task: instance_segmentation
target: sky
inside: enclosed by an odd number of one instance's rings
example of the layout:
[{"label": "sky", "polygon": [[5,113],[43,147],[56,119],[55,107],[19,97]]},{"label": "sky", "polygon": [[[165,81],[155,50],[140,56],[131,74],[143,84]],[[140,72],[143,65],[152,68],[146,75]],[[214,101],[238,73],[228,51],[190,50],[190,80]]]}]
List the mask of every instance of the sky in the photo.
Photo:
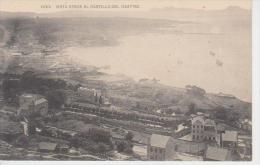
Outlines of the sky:
[{"label": "sky", "polygon": [[[154,8],[174,7],[181,8],[206,9],[210,10],[215,9],[223,9],[229,6],[238,6],[245,9],[251,9],[251,0],[0,0],[0,11],[21,12],[34,12],[41,13],[56,12],[62,10],[70,10],[68,9],[57,9],[54,7],[55,5],[72,4],[74,5],[79,4],[133,4],[137,4],[141,7],[137,10],[148,10]],[[52,9],[45,9],[41,8],[41,5],[52,5]],[[126,8],[121,10],[127,10]]]}]

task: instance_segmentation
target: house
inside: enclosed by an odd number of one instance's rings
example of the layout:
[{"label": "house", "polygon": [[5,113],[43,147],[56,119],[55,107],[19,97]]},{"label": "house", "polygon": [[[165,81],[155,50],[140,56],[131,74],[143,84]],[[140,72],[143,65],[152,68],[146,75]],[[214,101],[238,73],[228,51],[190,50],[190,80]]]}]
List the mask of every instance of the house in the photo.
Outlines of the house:
[{"label": "house", "polygon": [[189,134],[181,138],[175,139],[173,139],[173,147],[175,150],[175,152],[184,153],[186,153],[192,155],[202,155],[206,149],[206,144],[205,142],[201,142],[193,141],[191,135],[192,134]]},{"label": "house", "polygon": [[203,131],[204,135],[204,140],[209,140],[209,141],[213,140],[211,141],[216,141],[217,137],[217,132],[216,125],[215,121],[214,121],[210,119],[206,119],[204,125],[204,133]]},{"label": "house", "polygon": [[236,147],[238,143],[238,132],[236,131],[225,131],[225,132],[221,134],[222,139],[221,142],[221,146],[225,148],[227,148]]},{"label": "house", "polygon": [[41,115],[47,115],[48,111],[48,101],[46,99],[42,98],[37,100],[34,102],[34,111],[40,112]]},{"label": "house", "polygon": [[110,107],[111,105],[111,104],[108,99],[109,98],[104,97],[102,94],[101,90],[94,89],[90,89],[85,87],[81,87],[77,89],[79,90],[77,91],[79,96],[81,97],[80,100],[89,102],[95,104],[104,105],[102,106]]},{"label": "house", "polygon": [[18,112],[19,115],[23,115],[25,116],[31,114],[33,112],[38,112],[42,115],[47,115],[48,111],[48,101],[41,96],[40,95],[32,94],[24,94],[19,97],[19,107],[20,105]]},{"label": "house", "polygon": [[39,151],[42,152],[55,152],[57,147],[57,143],[44,142],[40,142],[38,148]]},{"label": "house", "polygon": [[125,141],[125,136],[122,135],[114,132],[112,132],[111,135],[113,144],[116,145],[123,141]]},{"label": "house", "polygon": [[91,89],[83,87],[79,87],[78,89],[78,93],[80,97],[81,97],[85,100],[93,103],[97,103],[99,98],[101,97],[101,92],[98,91],[94,89]]},{"label": "house", "polygon": [[56,150],[60,153],[68,153],[70,148],[67,144],[58,144]]},{"label": "house", "polygon": [[37,100],[38,96],[39,95],[31,94],[22,94],[19,98],[19,103],[20,109],[25,110],[29,110],[33,108],[33,105],[36,100]]},{"label": "house", "polygon": [[147,146],[145,145],[134,144],[133,148],[132,149],[134,154],[140,158],[140,160],[147,160]]},{"label": "house", "polygon": [[239,120],[239,124],[238,124],[240,128],[245,130],[248,131],[252,131],[252,121],[248,119],[243,119],[245,120]]},{"label": "house", "polygon": [[217,137],[217,133],[216,124],[213,120],[209,119],[208,119],[204,116],[197,116],[193,118],[192,117],[191,124],[191,129],[192,139],[195,141],[201,141],[205,140],[212,141],[216,141]]},{"label": "house", "polygon": [[172,146],[172,138],[169,136],[165,136],[156,134],[152,134],[149,140],[148,147],[147,145],[147,150],[148,156],[147,156],[149,160],[169,160],[172,156],[174,152],[174,148]]},{"label": "house", "polygon": [[133,138],[132,139],[133,142],[138,144],[147,145],[148,144],[148,140],[149,138],[148,137],[141,134],[134,134]]},{"label": "house", "polygon": [[193,118],[192,117],[191,123],[192,127],[191,125],[191,130],[192,138],[193,140],[198,141],[204,140],[204,123],[205,121],[203,116],[197,116]]},{"label": "house", "polygon": [[232,159],[232,155],[230,150],[222,148],[210,146],[208,146],[206,151],[204,160],[211,161],[231,161]]}]

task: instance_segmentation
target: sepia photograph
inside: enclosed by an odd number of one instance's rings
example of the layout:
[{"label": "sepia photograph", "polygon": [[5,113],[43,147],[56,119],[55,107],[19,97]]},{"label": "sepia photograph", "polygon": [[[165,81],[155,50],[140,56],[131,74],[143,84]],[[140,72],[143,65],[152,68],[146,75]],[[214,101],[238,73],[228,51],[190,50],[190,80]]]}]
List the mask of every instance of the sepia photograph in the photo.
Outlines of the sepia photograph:
[{"label": "sepia photograph", "polygon": [[0,160],[7,161],[155,161],[228,161],[251,162],[253,158],[252,153],[252,43],[252,12],[253,0],[101,0],[0,0]]}]

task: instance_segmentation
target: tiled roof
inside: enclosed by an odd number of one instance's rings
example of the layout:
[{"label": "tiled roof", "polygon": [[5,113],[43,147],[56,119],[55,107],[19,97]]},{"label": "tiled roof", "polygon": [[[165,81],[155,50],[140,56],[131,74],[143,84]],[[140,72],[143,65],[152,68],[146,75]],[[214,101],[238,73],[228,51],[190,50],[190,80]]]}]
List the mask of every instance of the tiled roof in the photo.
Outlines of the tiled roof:
[{"label": "tiled roof", "polygon": [[166,148],[166,146],[171,137],[169,136],[165,136],[156,134],[152,134],[150,141],[151,146],[156,147],[162,148]]}]

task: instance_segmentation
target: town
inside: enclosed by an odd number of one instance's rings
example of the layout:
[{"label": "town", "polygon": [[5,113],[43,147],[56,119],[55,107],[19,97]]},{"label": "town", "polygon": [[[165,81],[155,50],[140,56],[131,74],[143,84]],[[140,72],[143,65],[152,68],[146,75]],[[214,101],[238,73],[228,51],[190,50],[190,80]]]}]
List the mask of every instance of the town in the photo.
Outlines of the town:
[{"label": "town", "polygon": [[[177,2],[167,5],[158,1],[154,7],[144,4],[115,4],[114,8],[121,8],[116,12],[104,9],[113,8],[113,4],[94,4],[87,6],[73,6],[77,8],[97,8],[92,11],[69,11],[69,4],[47,4],[25,13],[25,7],[32,7],[23,4],[14,8],[9,1],[1,0],[0,10],[0,160],[59,160],[110,161],[252,161],[252,79],[251,36],[252,16],[251,9],[235,5],[237,1],[227,3],[218,3],[220,9],[215,9],[214,2],[202,2],[182,7]],[[6,6],[17,9],[18,12],[8,11]],[[55,6],[65,11],[56,11]],[[123,9],[137,9],[124,12]],[[52,12],[47,12],[51,7]]]},{"label": "town", "polygon": [[[200,161],[205,160],[223,161],[240,160],[251,160],[252,144],[251,134],[252,128],[252,124],[250,118],[242,116],[237,113],[228,114],[225,109],[221,108],[214,110],[197,109],[195,104],[190,104],[185,114],[181,108],[171,107],[171,108],[160,105],[161,109],[156,105],[149,105],[138,102],[134,109],[129,110],[129,107],[120,105],[107,93],[114,88],[106,89],[98,89],[99,84],[94,89],[80,84],[73,85],[63,80],[57,79],[48,79],[40,77],[29,71],[21,75],[7,74],[1,74],[1,125],[0,129],[1,145],[1,159],[13,159],[54,160],[196,160]],[[190,94],[198,93],[204,94],[203,90],[195,86],[187,86],[185,93]],[[148,80],[142,80],[141,86],[149,86],[151,82],[143,82]],[[232,97],[228,95],[219,94],[218,97]]]}]

